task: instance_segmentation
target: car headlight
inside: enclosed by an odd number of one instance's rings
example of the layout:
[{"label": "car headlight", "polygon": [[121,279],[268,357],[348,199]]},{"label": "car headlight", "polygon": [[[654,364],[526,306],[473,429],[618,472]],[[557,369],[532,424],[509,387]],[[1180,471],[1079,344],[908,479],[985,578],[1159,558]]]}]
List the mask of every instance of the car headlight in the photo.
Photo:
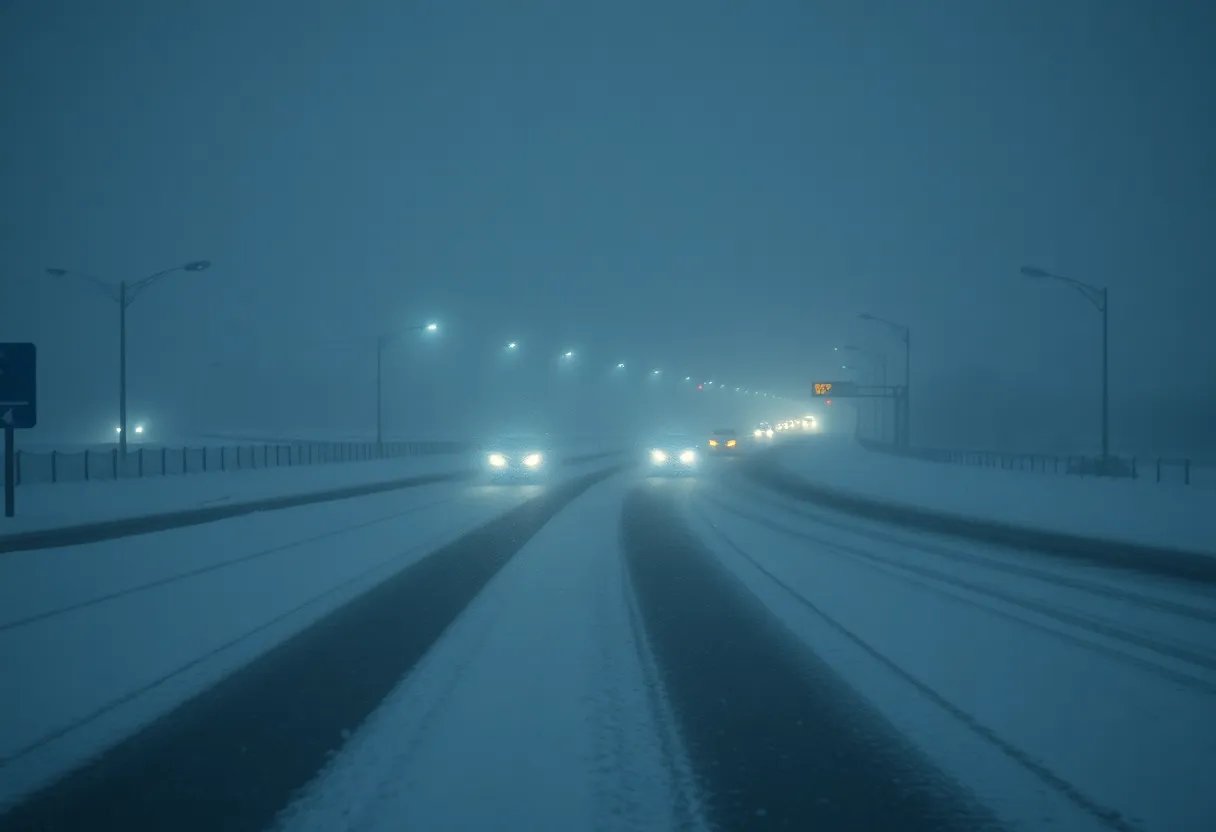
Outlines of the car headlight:
[{"label": "car headlight", "polygon": [[762,436],[762,430],[758,429],[754,430],[754,435],[757,439],[758,438]]},{"label": "car headlight", "polygon": [[771,428],[766,431],[766,436],[771,439],[774,435],[774,432]]},{"label": "car headlight", "polygon": [[709,439],[709,444],[711,447],[715,447],[719,444],[717,440],[715,440],[711,439],[710,441]]},{"label": "car headlight", "polygon": [[690,449],[686,449],[681,453],[679,458],[682,463],[687,464],[693,463],[696,459],[696,454],[694,450]]},{"label": "car headlight", "polygon": [[541,453],[533,452],[523,457],[523,464],[528,467],[538,467],[543,461]]},{"label": "car headlight", "polygon": [[733,447],[737,444],[736,440],[727,440],[726,445],[728,447]]},{"label": "car headlight", "polygon": [[651,450],[651,458],[654,463],[661,464],[667,461],[667,455],[664,451],[657,449]]},{"label": "car headlight", "polygon": [[505,467],[507,464],[507,459],[502,453],[491,453],[488,457],[488,461],[490,466],[497,468]]}]

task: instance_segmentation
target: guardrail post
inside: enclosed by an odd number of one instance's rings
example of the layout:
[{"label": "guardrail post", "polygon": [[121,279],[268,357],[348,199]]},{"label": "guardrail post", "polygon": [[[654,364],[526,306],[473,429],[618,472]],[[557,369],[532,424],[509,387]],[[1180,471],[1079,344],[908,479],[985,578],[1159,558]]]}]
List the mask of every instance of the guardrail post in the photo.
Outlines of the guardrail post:
[{"label": "guardrail post", "polygon": [[182,451],[182,471],[183,475],[187,475],[189,473],[188,458],[188,448],[183,446]]},{"label": "guardrail post", "polygon": [[226,446],[220,446],[220,468],[221,472],[226,471]]},{"label": "guardrail post", "polygon": [[119,479],[119,449],[115,447],[112,451],[112,472],[115,480]]},{"label": "guardrail post", "polygon": [[162,447],[160,456],[161,474],[162,476],[167,475],[167,448]]},{"label": "guardrail post", "polygon": [[203,446],[201,449],[201,469],[203,473],[208,472],[208,458],[207,447]]},{"label": "guardrail post", "polygon": [[137,470],[139,479],[144,477],[144,448],[140,447],[137,452]]}]

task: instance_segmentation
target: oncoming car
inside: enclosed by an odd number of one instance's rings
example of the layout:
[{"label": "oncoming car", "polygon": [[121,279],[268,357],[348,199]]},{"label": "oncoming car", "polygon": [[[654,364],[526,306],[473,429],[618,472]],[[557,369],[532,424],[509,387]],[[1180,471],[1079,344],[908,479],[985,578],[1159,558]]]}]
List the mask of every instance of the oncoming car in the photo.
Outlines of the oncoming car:
[{"label": "oncoming car", "polygon": [[713,431],[708,441],[708,446],[712,454],[731,454],[736,453],[739,449],[738,435],[734,429],[722,428]]},{"label": "oncoming car", "polygon": [[553,463],[548,445],[543,436],[517,434],[499,437],[488,443],[482,454],[483,476],[492,482],[506,482],[511,481],[536,482],[546,480],[552,471]]},{"label": "oncoming car", "polygon": [[697,449],[699,443],[691,437],[680,435],[669,435],[658,439],[648,444],[647,449],[648,476],[672,475],[676,476],[693,474],[697,471],[700,460],[700,455]]},{"label": "oncoming car", "polygon": [[753,437],[758,440],[772,439],[774,435],[774,431],[771,425],[767,422],[760,422],[753,432]]}]

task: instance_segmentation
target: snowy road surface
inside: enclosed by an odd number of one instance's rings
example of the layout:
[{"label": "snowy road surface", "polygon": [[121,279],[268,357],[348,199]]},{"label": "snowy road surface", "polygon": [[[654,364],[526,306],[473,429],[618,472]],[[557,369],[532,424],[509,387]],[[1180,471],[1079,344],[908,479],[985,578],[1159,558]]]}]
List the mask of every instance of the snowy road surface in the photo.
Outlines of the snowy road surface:
[{"label": "snowy road surface", "polygon": [[[0,830],[442,830],[891,829],[1207,830],[1216,827],[1216,795],[1208,784],[1216,757],[1216,587],[942,538],[854,519],[778,493],[748,474],[760,460],[730,460],[686,480],[646,479],[637,467],[592,463],[547,486],[502,487],[448,483],[97,545],[85,556],[75,550],[17,553],[2,568],[0,795],[11,803]],[[71,568],[52,596],[26,597],[12,585]]]}]

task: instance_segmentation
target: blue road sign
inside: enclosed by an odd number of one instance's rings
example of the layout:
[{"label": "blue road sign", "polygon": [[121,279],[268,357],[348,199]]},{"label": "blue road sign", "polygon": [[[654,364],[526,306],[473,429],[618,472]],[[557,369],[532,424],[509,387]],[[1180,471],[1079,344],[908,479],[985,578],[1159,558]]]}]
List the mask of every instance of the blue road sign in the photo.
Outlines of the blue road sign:
[{"label": "blue road sign", "polygon": [[32,343],[0,343],[0,428],[27,429],[35,427],[37,420],[36,393],[36,346]]}]

